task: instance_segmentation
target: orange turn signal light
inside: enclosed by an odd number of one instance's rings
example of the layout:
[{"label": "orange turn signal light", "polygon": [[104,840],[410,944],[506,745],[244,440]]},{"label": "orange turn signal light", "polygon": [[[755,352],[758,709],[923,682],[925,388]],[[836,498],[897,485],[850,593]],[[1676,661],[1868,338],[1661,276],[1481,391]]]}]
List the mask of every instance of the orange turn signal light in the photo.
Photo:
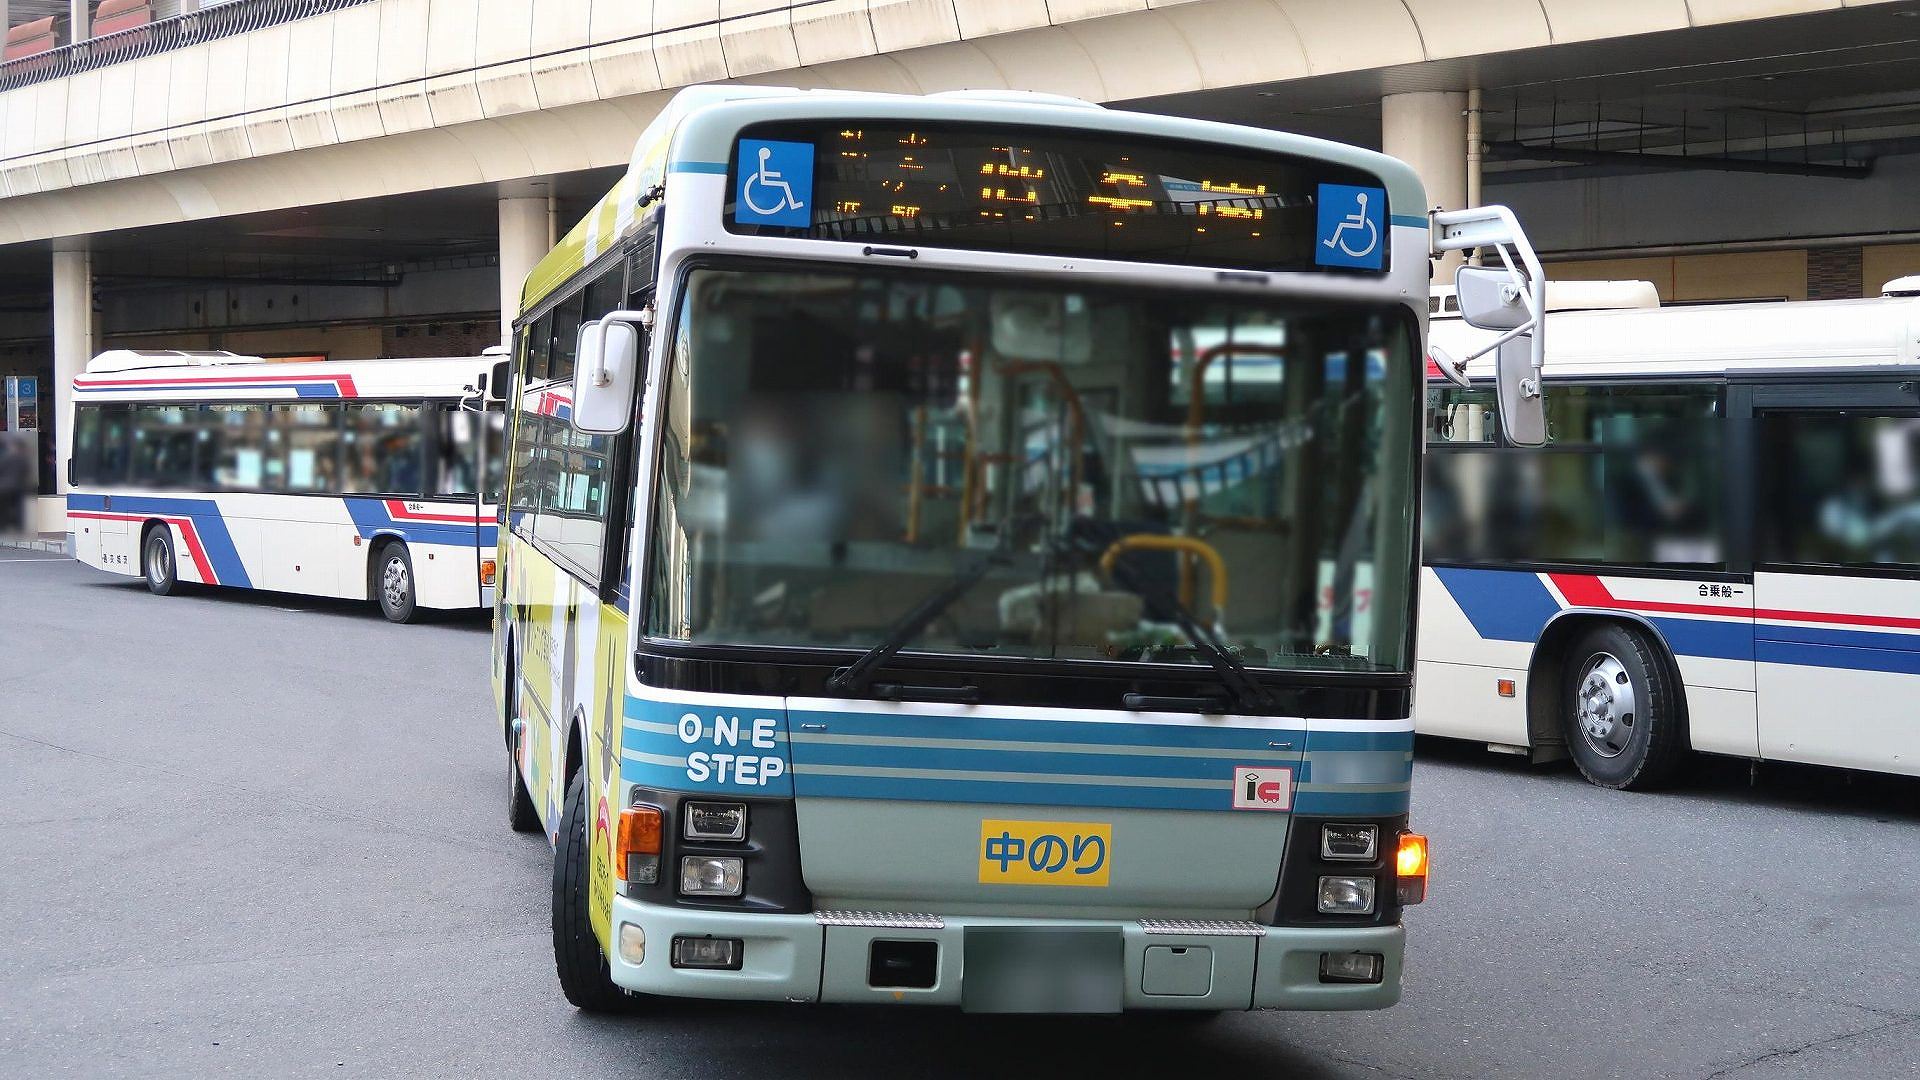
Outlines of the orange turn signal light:
[{"label": "orange turn signal light", "polygon": [[1402,833],[1399,838],[1396,860],[1397,896],[1400,904],[1405,905],[1421,903],[1425,897],[1429,866],[1428,840],[1424,835],[1413,833]]},{"label": "orange turn signal light", "polygon": [[1496,688],[1498,696],[1505,698],[1512,698],[1516,696],[1517,688],[1515,680],[1506,678],[1496,679]]},{"label": "orange turn signal light", "polygon": [[657,885],[659,878],[659,861],[662,848],[662,810],[649,806],[634,806],[622,811],[617,830],[615,850],[615,871],[620,880],[634,884]]},{"label": "orange turn signal light", "polygon": [[496,561],[490,559],[480,562],[480,578],[483,585],[489,586],[494,585],[497,566]]}]

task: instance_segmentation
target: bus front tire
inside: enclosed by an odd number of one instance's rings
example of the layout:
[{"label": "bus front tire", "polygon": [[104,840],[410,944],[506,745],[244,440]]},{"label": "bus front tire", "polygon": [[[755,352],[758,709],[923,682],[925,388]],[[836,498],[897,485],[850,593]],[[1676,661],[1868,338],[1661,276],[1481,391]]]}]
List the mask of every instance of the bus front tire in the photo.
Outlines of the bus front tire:
[{"label": "bus front tire", "polygon": [[552,936],[557,975],[566,999],[581,1011],[600,1013],[634,1012],[641,1000],[612,982],[608,964],[591,927],[588,883],[589,861],[586,800],[583,773],[576,773],[569,783],[555,855],[552,883]]},{"label": "bus front tire", "polygon": [[1610,622],[1588,630],[1569,652],[1561,698],[1566,742],[1572,759],[1583,776],[1594,785],[1621,790],[1650,789],[1669,782],[1683,759],[1688,745],[1675,683],[1658,649],[1642,633]]},{"label": "bus front tire", "polygon": [[404,543],[396,541],[383,545],[377,552],[370,568],[370,590],[383,615],[392,623],[410,623],[417,620],[419,612],[414,574],[409,551]]},{"label": "bus front tire", "polygon": [[156,595],[166,596],[175,592],[179,586],[176,554],[172,540],[170,526],[158,525],[149,529],[142,547],[142,567],[144,580],[150,592]]}]

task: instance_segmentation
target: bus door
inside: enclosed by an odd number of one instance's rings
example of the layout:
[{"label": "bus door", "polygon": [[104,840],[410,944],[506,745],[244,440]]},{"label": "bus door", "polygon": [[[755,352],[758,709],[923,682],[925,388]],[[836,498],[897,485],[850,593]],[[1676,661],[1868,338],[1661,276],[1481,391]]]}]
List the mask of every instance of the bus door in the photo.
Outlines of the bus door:
[{"label": "bus door", "polygon": [[1920,691],[1920,395],[1913,380],[1890,379],[1756,388],[1755,650],[1761,756],[1853,768],[1920,774],[1920,726],[1913,722],[1912,702]]}]

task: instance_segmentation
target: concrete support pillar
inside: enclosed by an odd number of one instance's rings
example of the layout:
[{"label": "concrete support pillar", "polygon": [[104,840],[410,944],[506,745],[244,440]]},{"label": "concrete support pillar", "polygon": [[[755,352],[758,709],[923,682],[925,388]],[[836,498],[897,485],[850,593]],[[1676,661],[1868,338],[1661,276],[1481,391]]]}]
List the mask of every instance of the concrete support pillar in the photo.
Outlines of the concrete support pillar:
[{"label": "concrete support pillar", "polygon": [[510,344],[512,324],[518,313],[522,287],[529,273],[550,248],[549,201],[544,192],[539,194],[502,194],[498,199],[500,300],[502,341]]},{"label": "concrete support pillar", "polygon": [[93,311],[91,254],[84,238],[57,242],[52,258],[53,364],[52,393],[54,409],[42,422],[51,422],[55,432],[56,491],[63,493],[68,490],[67,464],[72,452],[71,410],[73,378],[82,373],[95,351],[96,324]]},{"label": "concrete support pillar", "polygon": [[[1382,99],[1382,151],[1409,164],[1421,178],[1426,189],[1428,206],[1417,209],[1419,213],[1436,206],[1451,209],[1467,206],[1467,94],[1454,92],[1419,92],[1388,95]],[[1452,252],[1437,265],[1435,281],[1449,284],[1462,256]],[[1394,208],[1396,213],[1415,212],[1409,209]]]},{"label": "concrete support pillar", "polygon": [[70,42],[78,42],[86,40],[91,37],[90,0],[69,0]]}]

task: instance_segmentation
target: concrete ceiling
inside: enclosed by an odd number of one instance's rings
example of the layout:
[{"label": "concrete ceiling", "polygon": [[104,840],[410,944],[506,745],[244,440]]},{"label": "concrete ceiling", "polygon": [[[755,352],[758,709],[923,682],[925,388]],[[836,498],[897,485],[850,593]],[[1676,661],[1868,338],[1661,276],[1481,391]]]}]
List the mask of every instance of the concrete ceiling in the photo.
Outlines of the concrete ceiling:
[{"label": "concrete ceiling", "polygon": [[1504,147],[1508,159],[1488,162],[1489,182],[1672,166],[1672,161],[1582,160],[1586,153],[1685,156],[1691,166],[1710,167],[1722,157],[1785,164],[1858,164],[1887,153],[1912,153],[1920,133],[1920,3],[1903,3],[1545,48],[1138,101],[1129,106],[1288,129],[1378,148],[1381,96],[1398,92],[1482,88],[1484,139]]}]

